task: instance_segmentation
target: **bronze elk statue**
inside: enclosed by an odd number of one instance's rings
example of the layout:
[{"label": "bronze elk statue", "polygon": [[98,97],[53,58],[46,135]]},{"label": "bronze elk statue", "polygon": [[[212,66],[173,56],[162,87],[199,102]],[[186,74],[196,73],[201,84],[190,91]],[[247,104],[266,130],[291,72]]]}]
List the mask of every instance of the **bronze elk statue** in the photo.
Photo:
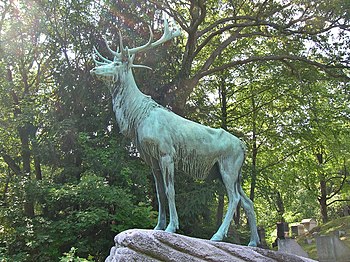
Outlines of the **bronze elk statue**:
[{"label": "bronze elk statue", "polygon": [[[245,157],[245,145],[241,140],[222,129],[214,129],[186,119],[177,115],[168,109],[156,103],[151,97],[144,94],[140,91],[134,79],[132,69],[146,66],[133,64],[134,58],[136,54],[155,47],[180,35],[180,30],[176,28],[170,28],[166,19],[164,25],[164,32],[160,40],[154,41],[151,27],[149,41],[142,46],[134,48],[124,47],[120,30],[119,35],[120,42],[118,50],[114,51],[106,44],[109,51],[113,56],[112,60],[104,57],[95,49],[93,58],[97,66],[92,69],[91,73],[105,80],[109,87],[111,93],[114,113],[121,132],[133,141],[141,157],[152,169],[156,187],[159,209],[158,222],[154,230],[163,230],[174,233],[179,227],[179,222],[175,202],[174,178],[175,170],[181,170],[197,179],[205,179],[209,173],[214,173],[221,178],[227,190],[228,198],[228,209],[223,221],[217,232],[213,236],[211,240],[220,241],[227,233],[239,200],[246,212],[251,231],[250,246],[257,246],[259,239],[256,224],[256,218],[252,202],[245,194],[241,185],[241,170]],[[170,223],[167,226],[166,206],[168,202]]]}]

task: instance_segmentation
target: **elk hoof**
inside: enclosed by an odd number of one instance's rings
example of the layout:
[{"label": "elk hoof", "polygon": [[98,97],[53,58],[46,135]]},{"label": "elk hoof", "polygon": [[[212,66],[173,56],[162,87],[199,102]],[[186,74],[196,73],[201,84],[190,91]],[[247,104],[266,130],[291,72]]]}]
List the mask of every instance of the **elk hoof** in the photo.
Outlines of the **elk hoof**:
[{"label": "elk hoof", "polygon": [[176,232],[176,227],[170,224],[169,224],[167,228],[166,227],[165,232],[172,233]]},{"label": "elk hoof", "polygon": [[222,241],[223,237],[219,234],[214,234],[210,240],[213,241]]},{"label": "elk hoof", "polygon": [[248,245],[249,246],[253,247],[257,247],[257,242],[255,241],[250,241]]},{"label": "elk hoof", "polygon": [[165,229],[165,225],[164,225],[160,223],[159,224],[158,223],[154,229],[155,230],[164,230]]}]

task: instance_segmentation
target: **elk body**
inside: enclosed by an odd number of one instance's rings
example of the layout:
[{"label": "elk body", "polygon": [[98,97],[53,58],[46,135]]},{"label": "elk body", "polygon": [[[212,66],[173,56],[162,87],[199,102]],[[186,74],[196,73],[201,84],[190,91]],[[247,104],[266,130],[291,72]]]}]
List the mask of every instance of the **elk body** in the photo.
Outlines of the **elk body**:
[{"label": "elk body", "polygon": [[[95,59],[96,65],[90,72],[108,81],[109,86],[112,97],[113,108],[118,125],[122,134],[132,139],[145,162],[152,167],[156,187],[159,209],[158,222],[155,229],[174,233],[179,227],[178,217],[175,204],[174,175],[176,168],[198,179],[205,179],[209,173],[215,173],[220,176],[227,190],[229,202],[227,212],[223,221],[217,232],[213,235],[212,240],[219,241],[226,235],[239,201],[246,212],[251,231],[251,237],[249,245],[256,246],[259,242],[257,231],[255,214],[252,201],[244,194],[241,185],[241,168],[245,158],[245,147],[241,140],[222,129],[214,129],[191,121],[181,117],[161,106],[140,91],[135,82],[132,71],[132,67],[146,67],[133,64],[134,54],[155,47],[179,35],[179,30],[170,30],[165,20],[164,35],[157,41],[153,42],[152,30],[150,30],[150,40],[143,46],[131,49],[123,46],[121,35],[119,32],[120,42],[120,51],[113,51],[106,45],[114,57],[113,61],[105,58],[95,49],[95,53],[101,61]],[[166,204],[169,208],[169,224],[166,223]]]}]

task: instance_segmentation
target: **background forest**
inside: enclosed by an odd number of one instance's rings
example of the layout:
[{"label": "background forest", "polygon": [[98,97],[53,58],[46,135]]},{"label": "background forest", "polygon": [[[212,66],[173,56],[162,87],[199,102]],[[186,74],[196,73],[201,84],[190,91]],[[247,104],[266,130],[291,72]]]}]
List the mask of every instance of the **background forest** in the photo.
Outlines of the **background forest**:
[{"label": "background forest", "polygon": [[[321,223],[349,213],[350,197],[350,82],[350,2],[346,0],[206,0],[100,0],[91,1],[79,0],[0,0],[0,261],[57,261],[72,249],[80,257],[101,261],[107,256],[117,233],[130,228],[154,228],[157,216],[157,205],[151,172],[138,156],[130,141],[121,136],[115,122],[108,89],[88,72],[94,67],[92,52],[94,45],[105,57],[109,56],[103,37],[116,49],[118,41],[118,27],[123,34],[125,45],[135,47],[145,43],[149,37],[148,24],[152,27],[156,38],[162,35],[163,11],[182,28],[182,35],[171,42],[138,56],[137,63],[149,66],[154,70],[134,69],[135,77],[140,88],[159,103],[188,118],[212,127],[223,128],[244,140],[249,148],[243,172],[245,190],[255,204],[258,222],[270,235],[278,221],[296,222],[313,216]],[[225,191],[219,181],[195,181],[179,172],[175,185],[180,224],[179,233],[208,239],[221,221],[226,202]],[[238,208],[227,241],[246,244],[247,239],[246,218]]]}]

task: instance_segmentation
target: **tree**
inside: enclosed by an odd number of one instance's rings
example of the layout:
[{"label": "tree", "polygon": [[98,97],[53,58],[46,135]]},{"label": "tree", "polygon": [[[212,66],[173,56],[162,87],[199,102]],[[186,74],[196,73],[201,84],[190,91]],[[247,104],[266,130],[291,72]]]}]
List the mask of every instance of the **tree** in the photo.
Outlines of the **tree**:
[{"label": "tree", "polygon": [[[46,106],[41,106],[43,100],[47,98],[46,91],[50,86],[49,83],[44,90],[42,87],[51,74],[48,70],[48,66],[49,59],[45,44],[40,37],[42,33],[40,20],[32,14],[26,16],[27,7],[17,5],[10,3],[5,3],[2,7],[2,16],[0,38],[2,42],[1,65],[6,77],[2,79],[3,106],[4,118],[5,123],[2,127],[2,146],[0,149],[2,158],[11,170],[9,175],[14,174],[24,182],[24,208],[25,214],[29,217],[34,217],[34,203],[27,191],[27,182],[31,181],[31,176],[34,171],[36,180],[42,180],[41,167],[41,161],[37,146],[38,142],[37,133],[41,116],[39,110],[44,111]],[[34,167],[32,170],[32,158]]]},{"label": "tree", "polygon": [[[222,1],[220,6],[226,6],[218,12],[213,1],[191,1],[178,3],[174,2],[151,1],[159,8],[165,11],[177,21],[187,36],[184,43],[185,48],[181,66],[172,82],[162,88],[161,94],[173,93],[172,101],[168,98],[158,99],[165,104],[169,104],[177,112],[181,114],[190,94],[199,82],[205,84],[207,78],[228,69],[234,77],[240,77],[244,75],[242,68],[258,68],[264,64],[279,71],[287,71],[298,78],[302,67],[312,67],[324,72],[331,78],[348,79],[346,70],[350,65],[346,62],[346,44],[349,36],[348,32],[349,28],[348,14],[342,11],[348,4],[343,1],[337,2],[335,8],[334,3],[324,2],[320,3],[298,2],[289,1],[282,3],[271,1],[235,1]],[[257,180],[257,154],[261,146],[257,140],[258,110],[265,108],[277,96],[271,95],[269,101],[265,101],[264,94],[256,100],[260,89],[257,85],[250,95],[252,124],[251,128],[245,132],[252,130],[252,148],[251,190],[250,197],[254,199]],[[328,41],[332,37],[337,37],[338,33],[343,37],[340,41]],[[266,118],[266,114],[262,119],[263,126]],[[300,148],[293,148],[298,152]],[[265,140],[263,144],[268,144]]]},{"label": "tree", "polygon": [[[16,261],[35,260],[55,260],[76,246],[78,255],[86,257],[91,253],[96,260],[104,258],[112,244],[113,235],[129,227],[143,227],[150,228],[155,217],[155,192],[149,170],[138,157],[130,142],[121,137],[115,124],[108,91],[98,80],[90,76],[93,44],[105,55],[110,55],[103,39],[104,35],[112,48],[117,48],[119,27],[127,46],[138,46],[148,41],[149,33],[147,24],[151,25],[157,39],[162,32],[162,10],[178,23],[184,32],[181,38],[137,57],[137,63],[149,65],[154,71],[135,70],[135,77],[143,91],[165,106],[169,106],[176,112],[213,127],[222,127],[245,140],[248,146],[247,160],[243,170],[244,186],[254,200],[260,223],[269,226],[279,219],[291,221],[321,213],[324,218],[334,216],[336,212],[334,208],[349,199],[348,161],[349,143],[348,81],[349,5],[345,0],[312,2],[308,1],[210,1],[42,1],[0,1],[0,232],[0,256]],[[203,237],[211,235],[225,203],[220,192],[220,183],[197,182],[178,174],[176,183],[178,209],[183,233]]]},{"label": "tree", "polygon": [[[251,173],[251,178],[246,176],[247,180],[256,181],[249,187],[253,193],[258,189],[258,199],[254,198],[260,215],[266,211],[266,205],[270,205],[269,211],[276,209],[276,220],[289,220],[297,221],[304,216],[317,216],[317,212],[311,213],[312,208],[306,211],[297,199],[306,199],[305,191],[300,192],[300,177],[311,175],[304,170],[315,170],[315,167],[307,167],[298,162],[302,169],[295,168],[297,156],[301,156],[315,146],[319,138],[323,137],[322,141],[330,142],[334,145],[342,145],[342,154],[348,151],[346,144],[340,137],[345,137],[347,132],[343,128],[348,120],[348,111],[344,95],[347,89],[344,82],[329,79],[327,75],[319,72],[311,67],[305,67],[297,62],[292,69],[289,65],[283,66],[278,66],[273,62],[242,66],[236,71],[231,70],[232,81],[226,77],[228,117],[227,121],[230,131],[238,135],[247,134],[244,138],[248,143],[250,150],[248,158],[250,171],[244,170],[243,174]],[[333,181],[333,195],[328,190],[328,197],[339,197],[344,194],[345,176],[334,176],[342,166],[338,166],[333,172],[333,180],[338,177],[338,182]],[[313,208],[317,202],[318,196],[311,192],[320,192],[318,188],[313,187],[307,200]],[[204,81],[200,86],[202,92],[206,94],[213,93],[211,81]],[[315,124],[309,124],[310,120],[315,113],[317,117],[317,124],[322,124],[321,133],[315,132]],[[211,105],[216,121],[219,122],[221,101],[217,101],[217,108]],[[308,186],[320,183],[309,179]],[[220,76],[213,76],[209,79],[213,82]],[[342,134],[333,141],[334,133]],[[330,133],[324,131],[330,129],[334,130]],[[297,175],[289,170],[301,173]],[[273,217],[269,212],[269,221]],[[196,104],[197,111],[200,104]],[[329,204],[334,202],[328,199]],[[297,78],[294,73],[298,71]],[[310,106],[311,100],[314,105]]]},{"label": "tree", "polygon": [[90,12],[96,8],[90,1],[54,2],[39,1],[28,4],[24,1],[6,1],[0,4],[1,19],[0,38],[2,51],[0,55],[0,69],[2,73],[0,78],[1,108],[0,120],[1,124],[0,171],[1,204],[0,209],[1,231],[0,241],[1,245],[0,256],[7,260],[20,261],[54,261],[73,246],[77,247],[79,255],[87,257],[90,253],[98,260],[104,258],[112,244],[113,235],[130,227],[150,227],[153,223],[154,214],[151,210],[150,198],[144,196],[152,189],[148,183],[149,170],[141,163],[133,158],[127,148],[129,143],[116,134],[117,128],[113,119],[108,90],[90,76],[92,42],[91,37],[98,37],[95,21]]},{"label": "tree", "polygon": [[[292,64],[297,61],[314,66],[336,77],[347,77],[343,70],[350,67],[346,59],[346,54],[340,50],[345,47],[349,37],[346,33],[349,29],[349,15],[343,10],[347,10],[348,2],[342,0],[336,1],[301,2],[289,1],[221,1],[219,11],[216,1],[201,1],[152,1],[158,8],[172,16],[185,32],[187,37],[184,43],[185,49],[181,65],[174,80],[163,88],[163,94],[174,92],[177,98],[170,101],[165,99],[164,103],[171,105],[175,112],[181,112],[189,96],[197,84],[205,77],[229,68],[236,68],[241,65],[261,62],[276,61],[280,64]],[[301,43],[309,43],[311,52],[298,53],[293,52],[293,46],[300,46]],[[336,28],[343,40],[331,43],[327,41]],[[222,56],[231,58],[223,63],[214,64]],[[269,47],[264,51],[264,47],[275,46],[274,53]],[[253,48],[258,48],[262,51],[258,54]],[[340,51],[329,52],[330,48]],[[316,55],[310,56],[312,52]]]},{"label": "tree", "polygon": [[308,88],[312,93],[312,95],[306,94],[306,103],[305,108],[307,108],[308,113],[306,117],[305,128],[308,133],[305,137],[308,140],[304,142],[309,144],[309,165],[313,165],[315,180],[317,187],[310,189],[314,192],[318,192],[317,197],[319,204],[323,223],[328,221],[328,206],[334,204],[342,193],[348,180],[347,166],[348,166],[347,156],[349,151],[349,144],[345,138],[348,136],[348,131],[344,128],[349,120],[348,108],[345,106],[347,97],[342,90],[343,84],[330,81],[319,81],[315,83],[308,83]]}]

